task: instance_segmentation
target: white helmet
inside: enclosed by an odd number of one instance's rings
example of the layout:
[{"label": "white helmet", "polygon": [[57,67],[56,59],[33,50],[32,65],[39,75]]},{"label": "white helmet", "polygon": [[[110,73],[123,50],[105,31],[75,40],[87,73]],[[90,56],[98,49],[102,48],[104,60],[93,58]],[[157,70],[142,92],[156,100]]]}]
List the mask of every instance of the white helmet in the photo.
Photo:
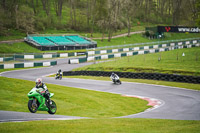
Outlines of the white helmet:
[{"label": "white helmet", "polygon": [[41,86],[42,82],[42,79],[41,78],[37,78],[35,82],[36,82],[36,86],[38,87]]}]

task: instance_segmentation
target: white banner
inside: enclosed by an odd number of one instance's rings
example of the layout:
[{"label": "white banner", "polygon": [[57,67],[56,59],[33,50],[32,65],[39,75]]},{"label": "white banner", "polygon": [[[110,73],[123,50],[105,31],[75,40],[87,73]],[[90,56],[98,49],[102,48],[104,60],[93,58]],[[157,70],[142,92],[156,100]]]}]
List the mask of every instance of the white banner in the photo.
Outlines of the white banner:
[{"label": "white banner", "polygon": [[175,43],[170,43],[170,46],[175,46]]},{"label": "white banner", "polygon": [[0,58],[0,62],[3,62],[3,58]]},{"label": "white banner", "polygon": [[93,61],[95,57],[93,56],[89,57],[88,56],[87,61]]},{"label": "white banner", "polygon": [[155,49],[158,48],[158,45],[153,45],[154,50]]},{"label": "white banner", "polygon": [[115,59],[117,57],[121,57],[121,53],[117,53],[119,54],[114,54]]},{"label": "white banner", "polygon": [[34,55],[24,55],[24,59],[34,59]]},{"label": "white banner", "polygon": [[108,59],[108,55],[103,55],[102,54],[101,59]]},{"label": "white banner", "polygon": [[43,62],[43,66],[50,66],[50,62]]},{"label": "white banner", "polygon": [[138,51],[139,49],[139,47],[134,47],[134,51]]},{"label": "white banner", "polygon": [[88,51],[88,55],[95,55],[95,51]]},{"label": "white banner", "polygon": [[24,67],[34,67],[34,63],[32,62],[27,62],[29,63],[24,63]]},{"label": "white banner", "polygon": [[144,46],[145,51],[146,50],[149,49],[149,46]]},{"label": "white banner", "polygon": [[195,40],[194,39],[193,44],[197,43],[197,40]]},{"label": "white banner", "polygon": [[162,44],[162,47],[167,47],[167,44]]},{"label": "white banner", "polygon": [[144,54],[144,51],[138,51],[138,54]]},{"label": "white banner", "polygon": [[160,48],[159,51],[160,52],[162,52],[166,50],[164,48]]},{"label": "white banner", "polygon": [[44,53],[43,58],[52,58],[52,54],[45,54]]},{"label": "white banner", "polygon": [[133,54],[133,52],[127,52],[127,56],[132,56]]},{"label": "white banner", "polygon": [[179,42],[178,45],[182,45],[182,42]]},{"label": "white banner", "polygon": [[123,48],[123,50],[124,52],[129,51],[129,48]]},{"label": "white banner", "polygon": [[112,49],[112,53],[118,52],[118,49]]},{"label": "white banner", "polygon": [[79,59],[71,59],[70,62],[72,64],[79,64]]},{"label": "white banner", "polygon": [[190,44],[190,41],[186,41],[186,44]]},{"label": "white banner", "polygon": [[60,57],[68,57],[68,53],[62,53],[61,52]]},{"label": "white banner", "polygon": [[155,49],[150,49],[149,52],[151,53],[155,53]]},{"label": "white banner", "polygon": [[4,69],[7,69],[14,68],[14,64],[4,64]]},{"label": "white banner", "polygon": [[106,54],[107,52],[107,50],[102,50],[101,49],[100,54]]}]

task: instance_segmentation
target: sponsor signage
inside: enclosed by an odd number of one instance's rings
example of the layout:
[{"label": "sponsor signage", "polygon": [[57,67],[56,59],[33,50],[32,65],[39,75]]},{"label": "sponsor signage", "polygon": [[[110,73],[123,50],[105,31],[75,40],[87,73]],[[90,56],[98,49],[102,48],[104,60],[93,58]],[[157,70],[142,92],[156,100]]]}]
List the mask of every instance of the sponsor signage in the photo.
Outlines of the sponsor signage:
[{"label": "sponsor signage", "polygon": [[200,33],[200,28],[196,27],[191,27],[177,26],[158,26],[157,29],[158,27],[158,32],[173,32],[184,33],[188,32],[189,33]]},{"label": "sponsor signage", "polygon": [[84,55],[86,55],[86,52],[77,52],[77,56]]}]

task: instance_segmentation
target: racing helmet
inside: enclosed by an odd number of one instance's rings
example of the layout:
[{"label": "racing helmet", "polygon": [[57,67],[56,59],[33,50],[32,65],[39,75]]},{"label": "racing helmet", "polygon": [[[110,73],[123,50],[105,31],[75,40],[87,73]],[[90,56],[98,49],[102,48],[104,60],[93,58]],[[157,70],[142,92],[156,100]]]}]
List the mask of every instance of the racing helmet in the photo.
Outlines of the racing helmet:
[{"label": "racing helmet", "polygon": [[35,82],[36,82],[36,86],[38,87],[42,85],[42,79],[41,78],[37,78]]}]

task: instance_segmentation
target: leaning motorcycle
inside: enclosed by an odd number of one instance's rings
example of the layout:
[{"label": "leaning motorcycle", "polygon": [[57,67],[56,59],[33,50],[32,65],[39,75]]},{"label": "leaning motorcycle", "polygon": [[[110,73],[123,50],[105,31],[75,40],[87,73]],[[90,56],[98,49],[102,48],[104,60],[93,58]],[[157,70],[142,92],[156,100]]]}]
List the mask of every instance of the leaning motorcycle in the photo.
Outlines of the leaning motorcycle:
[{"label": "leaning motorcycle", "polygon": [[62,75],[60,74],[56,74],[55,77],[55,79],[60,79],[61,80],[62,79]]},{"label": "leaning motorcycle", "polygon": [[[57,109],[56,104],[53,100],[51,100],[52,104],[50,104],[48,103],[46,98],[43,96],[45,92],[44,90],[43,92],[43,88],[34,88],[27,94],[29,95],[27,95],[29,99],[28,104],[28,108],[30,112],[34,113],[38,111],[46,111],[50,114],[55,114]],[[50,93],[50,98],[53,97],[54,93]]]},{"label": "leaning motorcycle", "polygon": [[121,84],[121,82],[119,78],[120,77],[112,77],[111,80],[112,80],[114,84]]}]

